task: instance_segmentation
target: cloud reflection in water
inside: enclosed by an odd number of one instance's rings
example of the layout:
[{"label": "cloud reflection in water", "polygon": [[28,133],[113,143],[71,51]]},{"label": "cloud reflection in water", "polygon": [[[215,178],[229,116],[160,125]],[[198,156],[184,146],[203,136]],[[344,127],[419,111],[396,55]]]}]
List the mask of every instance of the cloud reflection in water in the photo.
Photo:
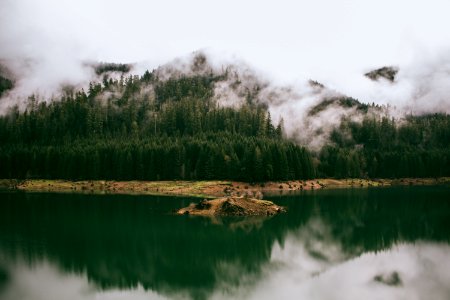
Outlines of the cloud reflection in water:
[{"label": "cloud reflection in water", "polygon": [[[244,282],[237,287],[226,283],[229,279],[219,283],[210,298],[218,300],[223,299],[384,299],[450,299],[450,245],[442,243],[428,243],[424,242],[401,244],[377,253],[366,253],[347,261],[345,254],[339,252],[339,245],[323,245],[324,255],[327,259],[313,255],[307,251],[307,242],[292,234],[285,242],[284,246],[274,245],[271,261],[263,269],[262,275],[252,278],[240,278],[238,264],[234,265],[232,274],[221,274],[226,278],[231,275]],[[17,263],[6,267],[8,278],[0,297],[4,300],[41,300],[66,299],[70,300],[113,299],[189,299],[188,294],[171,294],[169,298],[152,291],[146,291],[140,286],[134,289],[125,290],[113,289],[100,291],[84,274],[64,274],[56,267],[46,261],[29,266],[23,263]],[[401,282],[397,285],[391,285],[375,280],[376,276],[385,276],[397,272]],[[225,269],[222,265],[221,272],[230,271],[231,266]]]},{"label": "cloud reflection in water", "polygon": [[[332,257],[337,260],[328,263],[314,258],[306,253],[304,243],[295,238],[291,238],[286,241],[284,248],[274,247],[274,254],[272,258],[271,267],[265,270],[265,276],[250,288],[243,287],[230,293],[224,293],[219,288],[211,299],[226,299],[230,298],[241,299],[350,299],[440,299],[445,300],[450,299],[450,250],[449,244],[420,242],[415,244],[399,244],[385,251],[366,253],[353,259],[338,261],[346,255],[329,250]],[[375,280],[376,276],[390,276],[397,271],[400,281],[397,286]]]}]

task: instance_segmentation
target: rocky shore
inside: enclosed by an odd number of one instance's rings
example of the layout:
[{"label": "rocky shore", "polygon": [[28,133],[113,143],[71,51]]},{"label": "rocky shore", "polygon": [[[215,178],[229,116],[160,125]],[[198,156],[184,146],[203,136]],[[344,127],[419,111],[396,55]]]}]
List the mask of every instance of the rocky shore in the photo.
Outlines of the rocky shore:
[{"label": "rocky shore", "polygon": [[180,215],[190,215],[213,216],[270,216],[287,211],[282,207],[277,205],[270,201],[253,198],[249,198],[244,196],[239,197],[226,197],[209,200],[203,200],[198,203],[191,203],[188,207],[180,209],[176,213]]}]

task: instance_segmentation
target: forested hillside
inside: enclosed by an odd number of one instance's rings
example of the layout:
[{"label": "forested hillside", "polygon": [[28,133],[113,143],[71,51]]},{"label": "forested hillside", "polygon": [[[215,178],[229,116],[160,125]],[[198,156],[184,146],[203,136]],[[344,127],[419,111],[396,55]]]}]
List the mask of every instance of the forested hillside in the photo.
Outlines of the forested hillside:
[{"label": "forested hillside", "polygon": [[319,157],[320,163],[317,171],[325,176],[341,178],[367,176],[373,178],[429,177],[450,176],[450,116],[445,114],[434,114],[421,116],[408,116],[398,121],[384,117],[379,118],[367,117],[360,123],[348,121],[343,121],[340,127],[334,130],[330,138],[330,144],[322,148]]},{"label": "forested hillside", "polygon": [[[317,177],[433,177],[450,175],[450,116],[444,114],[413,116],[395,120],[380,114],[368,113],[372,108],[350,97],[325,99],[310,111],[309,117],[313,118],[324,109],[332,109],[334,105],[355,109],[365,120],[357,122],[345,117],[332,132],[328,143],[319,151],[310,152],[306,146],[285,138],[282,120],[274,126],[266,104],[256,100],[258,87],[246,90],[242,97],[246,100],[238,106],[223,106],[215,98],[215,86],[231,77],[229,71],[215,72],[206,68],[201,58],[192,65],[193,73],[164,72],[157,70],[139,76],[127,75],[108,77],[109,72],[129,72],[129,65],[102,64],[97,67],[96,73],[103,76],[102,81],[90,83],[88,91],[66,88],[60,99],[47,102],[35,96],[29,98],[25,109],[14,107],[0,118],[0,178],[116,179],[166,180],[177,179],[193,180],[212,179],[229,179],[255,182],[273,180],[306,179]],[[240,82],[238,77],[232,84],[238,86]]]},{"label": "forested hillside", "polygon": [[183,76],[162,81],[155,77],[153,73],[146,72],[142,77],[134,76],[113,80],[105,77],[103,83],[92,83],[88,91],[68,92],[60,99],[49,104],[30,97],[26,111],[20,112],[17,107],[0,119],[1,166],[0,177],[25,178],[105,179],[133,179],[156,180],[181,179],[231,179],[248,181],[281,180],[297,178],[311,178],[315,176],[311,154],[304,148],[282,138],[282,123],[274,127],[265,107],[250,103],[238,109],[220,107],[212,99],[212,83],[222,78],[213,76]]}]

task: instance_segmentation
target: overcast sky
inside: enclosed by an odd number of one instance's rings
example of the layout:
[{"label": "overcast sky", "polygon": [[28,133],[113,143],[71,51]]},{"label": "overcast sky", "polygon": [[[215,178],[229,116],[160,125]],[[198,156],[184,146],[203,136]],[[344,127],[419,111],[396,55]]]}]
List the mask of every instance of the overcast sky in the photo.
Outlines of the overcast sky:
[{"label": "overcast sky", "polygon": [[[153,1],[127,0],[0,0],[0,58],[12,61],[21,61],[25,59],[41,73],[53,73],[53,79],[64,78],[69,81],[83,78],[75,64],[83,61],[146,62],[149,67],[153,67],[179,56],[184,56],[196,50],[204,50],[218,59],[237,57],[275,81],[290,82],[312,78],[328,84],[332,87],[364,97],[362,90],[368,88],[359,82],[361,73],[377,67],[392,65],[409,68],[417,63],[437,65],[441,59],[448,62],[450,43],[450,1],[446,0],[379,0],[375,1],[353,0],[342,1],[332,0],[297,1],[279,0],[228,0],[224,1],[202,0],[175,0]],[[41,84],[36,80],[35,87]]]}]

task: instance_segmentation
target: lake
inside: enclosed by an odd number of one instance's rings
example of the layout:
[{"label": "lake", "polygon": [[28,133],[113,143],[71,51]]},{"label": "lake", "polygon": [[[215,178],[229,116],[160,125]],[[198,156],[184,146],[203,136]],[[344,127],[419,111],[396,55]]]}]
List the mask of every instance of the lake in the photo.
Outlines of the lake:
[{"label": "lake", "polygon": [[450,188],[419,186],[363,189],[320,190],[280,196],[274,195],[265,198],[287,207],[287,213],[268,218],[257,217],[237,218],[209,218],[172,215],[171,212],[196,200],[191,198],[142,196],[62,194],[0,192],[0,300],[39,299],[237,299],[450,299]]}]

